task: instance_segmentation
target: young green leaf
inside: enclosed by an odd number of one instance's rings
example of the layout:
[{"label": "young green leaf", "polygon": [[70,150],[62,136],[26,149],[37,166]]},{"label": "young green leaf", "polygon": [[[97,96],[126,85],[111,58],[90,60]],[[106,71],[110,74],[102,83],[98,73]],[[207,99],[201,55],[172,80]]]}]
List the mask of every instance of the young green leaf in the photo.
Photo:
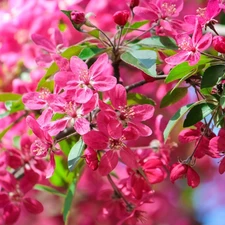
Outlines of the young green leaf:
[{"label": "young green leaf", "polygon": [[183,127],[187,127],[191,126],[195,124],[203,119],[213,111],[216,107],[214,104],[208,103],[204,103],[196,105],[195,106],[191,108],[187,115],[185,120],[183,124]]},{"label": "young green leaf", "polygon": [[224,75],[225,71],[225,66],[223,65],[216,65],[218,66],[213,66],[206,69],[203,75],[202,81],[201,84],[201,88],[209,88],[215,86],[219,80],[219,78],[220,78]]},{"label": "young green leaf", "polygon": [[149,104],[154,106],[155,104],[155,103],[152,99],[148,98],[147,97],[140,94],[134,93],[128,93],[127,96],[127,104],[129,105],[144,104]]},{"label": "young green leaf", "polygon": [[186,87],[179,87],[181,88],[177,88],[173,89],[166,94],[163,98],[160,104],[160,108],[163,108],[173,104],[177,102],[181,99],[187,94],[188,88]]},{"label": "young green leaf", "polygon": [[127,33],[129,33],[135,30],[136,29],[137,29],[146,24],[150,22],[147,20],[143,20],[145,21],[138,21],[134,23],[131,25],[128,23],[124,26],[122,34],[123,35]]},{"label": "young green leaf", "polygon": [[5,92],[4,93],[0,93],[0,102],[12,101],[21,99],[22,95],[13,93],[9,93]]},{"label": "young green leaf", "polygon": [[82,154],[85,147],[85,145],[82,139],[80,138],[78,142],[74,144],[74,145],[70,151],[68,157],[68,167],[71,172],[77,164],[80,158],[80,157]]},{"label": "young green leaf", "polygon": [[156,63],[157,55],[155,51],[149,50],[135,50],[131,52],[124,52],[121,56],[121,60],[122,60],[126,63],[135,67],[141,70],[147,74],[153,77],[154,77],[157,75],[156,68]]},{"label": "young green leaf", "polygon": [[44,185],[36,184],[34,187],[35,190],[44,191],[61,197],[66,197],[66,195],[59,191],[51,187]]},{"label": "young green leaf", "polygon": [[91,58],[98,54],[100,54],[100,53],[105,51],[102,49],[100,49],[96,46],[91,46],[93,47],[85,48],[80,52],[79,57],[80,58],[83,60],[86,60]]},{"label": "young green leaf", "polygon": [[74,179],[74,180],[70,185],[68,189],[64,203],[63,210],[63,219],[65,223],[66,225],[67,223],[67,222],[69,214],[72,204],[73,199],[75,192],[77,179]]}]

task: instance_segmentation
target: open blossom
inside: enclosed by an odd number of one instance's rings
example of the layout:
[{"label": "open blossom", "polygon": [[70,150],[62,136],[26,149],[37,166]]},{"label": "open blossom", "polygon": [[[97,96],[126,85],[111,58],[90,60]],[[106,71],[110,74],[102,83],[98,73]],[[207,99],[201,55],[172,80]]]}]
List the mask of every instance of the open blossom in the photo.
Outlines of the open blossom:
[{"label": "open blossom", "polygon": [[214,18],[219,14],[221,10],[219,4],[219,0],[209,0],[207,4],[206,8],[198,8],[196,11],[196,15],[186,15],[184,18],[184,20],[188,23],[193,25],[194,27],[195,23],[196,19],[197,19],[202,27],[204,27],[208,25],[209,27],[214,25],[217,21]]},{"label": "open blossom", "polygon": [[143,2],[142,0],[143,6],[138,6],[134,8],[134,13],[144,19],[150,20],[151,23],[158,22],[159,25],[156,26],[156,31],[158,35],[168,35],[173,36],[183,32],[183,30],[188,26],[185,26],[183,21],[175,18],[178,17],[180,13],[183,8],[183,0],[173,0],[175,1],[161,0],[156,1],[150,0],[144,0]]},{"label": "open blossom", "polygon": [[85,143],[88,147],[93,149],[97,151],[100,150],[107,150],[101,158],[98,169],[101,175],[106,175],[114,169],[118,163],[119,157],[118,158],[118,152],[121,158],[121,159],[127,166],[132,168],[136,167],[135,158],[133,152],[127,147],[125,142],[128,140],[134,140],[135,134],[131,129],[123,128],[121,124],[115,120],[108,124],[108,128],[106,133],[99,131],[93,130],[84,135],[83,139]]},{"label": "open blossom", "polygon": [[42,212],[43,211],[43,207],[41,203],[35,199],[28,197],[26,197],[26,193],[32,189],[34,185],[38,182],[39,178],[38,174],[35,173],[31,170],[25,170],[24,177],[19,181],[17,181],[13,175],[5,171],[1,171],[0,174],[0,186],[2,189],[0,193],[0,208],[3,208],[3,219],[6,225],[14,223],[18,220],[20,214],[23,207],[29,212],[33,214],[38,214]]},{"label": "open blossom", "polygon": [[176,65],[186,61],[188,61],[189,65],[193,65],[197,64],[200,59],[201,53],[203,51],[210,47],[212,40],[212,34],[208,33],[204,35],[202,35],[202,29],[200,24],[198,20],[196,20],[196,22],[194,32],[192,38],[186,34],[182,35],[178,35],[177,34],[176,39],[179,49],[178,53],[165,59],[166,63],[170,64],[171,65]]},{"label": "open blossom", "polygon": [[102,111],[102,113],[100,112],[97,119],[99,124],[101,123],[103,127],[104,126],[104,122],[105,120],[118,119],[124,127],[132,127],[132,129],[136,131],[137,137],[142,136],[147,136],[151,135],[152,132],[150,128],[146,125],[142,123],[141,122],[141,121],[145,121],[149,119],[153,116],[154,112],[154,108],[153,106],[148,104],[138,105],[128,106],[127,103],[127,94],[125,89],[121,84],[117,84],[113,89],[108,92],[111,101],[112,107],[102,102],[100,102],[100,108]]},{"label": "open blossom", "polygon": [[[76,56],[73,56],[70,60],[70,68],[72,72],[73,76],[71,78],[71,72],[64,72],[59,75],[55,74],[55,79],[59,79],[56,77],[58,76],[62,77],[62,83],[66,81],[67,85],[65,88],[70,90],[74,90],[74,100],[78,103],[84,103],[88,102],[96,91],[104,92],[109,90],[113,88],[116,84],[116,78],[111,75],[106,69],[109,69],[108,56],[107,54],[102,54],[96,61],[89,69],[86,63]],[[62,75],[63,75],[64,73],[64,79]]]}]

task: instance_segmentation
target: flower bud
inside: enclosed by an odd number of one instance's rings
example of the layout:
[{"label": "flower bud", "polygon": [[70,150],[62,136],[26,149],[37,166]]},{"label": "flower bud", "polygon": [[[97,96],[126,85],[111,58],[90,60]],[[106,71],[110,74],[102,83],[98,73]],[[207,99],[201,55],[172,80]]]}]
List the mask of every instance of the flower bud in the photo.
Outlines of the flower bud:
[{"label": "flower bud", "polygon": [[122,11],[119,11],[114,14],[113,17],[115,23],[120,26],[124,26],[127,22],[129,17],[129,12],[126,10]]},{"label": "flower bud", "polygon": [[213,38],[213,42],[212,44],[215,50],[221,53],[225,53],[225,37],[221,36],[216,36]]},{"label": "flower bud", "polygon": [[130,8],[132,9],[137,6],[139,5],[139,0],[131,0],[130,3]]},{"label": "flower bud", "polygon": [[76,24],[84,24],[86,21],[85,14],[83,12],[73,11],[72,11],[70,15],[71,16],[71,20]]}]

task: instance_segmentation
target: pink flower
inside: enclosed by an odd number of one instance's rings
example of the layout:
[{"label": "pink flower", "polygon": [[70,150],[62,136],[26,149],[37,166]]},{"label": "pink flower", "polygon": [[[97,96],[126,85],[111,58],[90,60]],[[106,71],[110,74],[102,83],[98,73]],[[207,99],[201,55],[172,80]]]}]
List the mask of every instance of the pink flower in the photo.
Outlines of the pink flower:
[{"label": "pink flower", "polygon": [[104,102],[100,102],[100,108],[102,111],[102,115],[100,112],[97,119],[98,123],[102,125],[103,127],[105,123],[104,120],[118,119],[124,127],[129,127],[136,131],[137,137],[142,136],[147,136],[151,135],[152,132],[150,128],[146,125],[142,123],[141,122],[141,121],[145,121],[149,119],[153,116],[154,111],[154,107],[150,105],[146,104],[140,105],[127,106],[127,94],[125,89],[122,85],[118,84],[113,89],[108,92],[113,108],[108,105],[103,103]]},{"label": "pink flower", "polygon": [[[74,75],[70,81],[66,80],[67,84],[66,89],[75,90],[74,97],[75,102],[80,103],[85,103],[89,101],[93,95],[95,91],[105,92],[113,88],[116,84],[116,78],[112,76],[107,73],[106,68],[109,68],[108,59],[108,58],[107,54],[102,54],[96,61],[88,70],[87,64],[83,62],[79,57],[73,56],[70,60],[70,67],[73,74]],[[67,76],[65,71],[65,79],[68,79],[69,76]],[[55,79],[57,79],[57,75],[56,74]],[[62,73],[60,76],[62,77]],[[62,82],[64,82],[65,83],[63,79]]]},{"label": "pink flower", "polygon": [[134,154],[130,149],[126,146],[125,141],[130,140],[132,140],[134,137],[133,131],[129,129],[123,129],[122,125],[117,121],[116,120],[112,121],[108,124],[107,134],[100,131],[97,131],[93,130],[84,135],[83,138],[84,141],[87,146],[95,150],[107,150],[101,158],[98,169],[99,169],[100,174],[104,176],[111,172],[116,166],[118,162],[118,152],[120,155],[121,159],[127,166],[132,168],[136,166],[136,162]]},{"label": "pink flower", "polygon": [[186,35],[177,35],[176,38],[179,49],[178,53],[165,59],[166,63],[167,63],[171,65],[176,65],[186,61],[188,61],[189,65],[191,66],[197,64],[200,59],[201,51],[203,51],[210,47],[212,40],[212,35],[213,34],[209,33],[202,35],[202,29],[200,24],[197,19],[196,21],[195,28],[192,38],[190,36]]},{"label": "pink flower", "polygon": [[213,39],[212,45],[215,50],[221,53],[225,53],[225,37],[221,36],[214,36]]},{"label": "pink flower", "polygon": [[209,27],[214,25],[217,21],[214,18],[219,14],[221,10],[219,6],[219,1],[217,0],[209,0],[207,4],[206,8],[198,8],[196,11],[197,15],[186,15],[184,18],[185,22],[186,22],[193,25],[194,27],[195,23],[196,19],[197,19],[202,27],[206,26],[208,25]]},{"label": "pink flower", "polygon": [[24,206],[27,211],[33,214],[38,214],[42,212],[43,208],[42,204],[38,201],[34,199],[27,197],[25,197],[26,193],[32,189],[34,185],[38,182],[39,178],[39,176],[31,170],[25,170],[24,177],[18,182],[14,177],[14,176],[9,173],[5,171],[1,171],[0,176],[0,185],[3,189],[0,193],[0,208],[3,208],[3,217],[5,224],[10,224],[14,223],[18,220],[21,210],[22,206]]},{"label": "pink flower", "polygon": [[70,15],[71,16],[71,20],[76,24],[84,24],[86,20],[85,15],[83,12],[73,11],[72,11]]},{"label": "pink flower", "polygon": [[193,188],[197,187],[200,183],[200,178],[196,171],[192,169],[189,165],[185,164],[177,163],[178,164],[174,164],[172,169],[171,171],[170,178],[173,183],[178,179],[185,177],[187,177],[187,181],[188,185],[192,187]]}]

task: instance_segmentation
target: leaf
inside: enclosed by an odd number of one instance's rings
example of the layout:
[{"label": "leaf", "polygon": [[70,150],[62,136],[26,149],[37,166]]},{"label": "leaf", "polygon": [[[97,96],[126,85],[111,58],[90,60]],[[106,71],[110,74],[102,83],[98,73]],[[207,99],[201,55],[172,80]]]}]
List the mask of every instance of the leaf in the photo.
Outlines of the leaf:
[{"label": "leaf", "polygon": [[131,25],[128,23],[127,23],[123,29],[122,35],[132,32],[136,29],[137,29],[150,22],[147,20],[143,20],[145,21],[140,21],[136,22]]},{"label": "leaf", "polygon": [[99,48],[95,46],[91,46],[93,47],[85,48],[80,52],[79,57],[80,58],[83,60],[85,60],[89,59],[102,52],[104,52],[104,49],[99,49]]},{"label": "leaf", "polygon": [[203,119],[213,111],[216,107],[214,104],[207,103],[203,103],[201,104],[195,105],[188,113],[185,120],[183,124],[183,127],[187,127],[191,126],[195,124]]},{"label": "leaf", "polygon": [[74,179],[74,180],[70,185],[68,189],[64,203],[63,210],[63,219],[66,224],[67,222],[68,216],[72,205],[73,199],[75,192],[77,179]]},{"label": "leaf", "polygon": [[68,167],[71,172],[74,169],[78,162],[80,158],[80,157],[82,154],[85,146],[83,140],[80,138],[78,142],[76,142],[70,151],[68,157]]},{"label": "leaf", "polygon": [[196,105],[202,103],[202,101],[200,101],[195,103],[189,104],[180,108],[174,115],[170,120],[167,125],[165,129],[163,134],[164,136],[164,141],[166,142],[167,139],[172,130],[175,126],[185,113]]},{"label": "leaf", "polygon": [[44,185],[36,184],[34,187],[35,190],[44,191],[61,197],[66,197],[66,195],[55,189],[51,187]]},{"label": "leaf", "polygon": [[16,101],[7,101],[5,102],[5,106],[9,113],[11,114],[25,109],[24,105],[22,101],[22,98],[21,98]]},{"label": "leaf", "polygon": [[182,78],[188,74],[193,74],[197,72],[198,65],[197,67],[197,65],[191,66],[187,63],[189,62],[184,62],[174,67],[169,73],[166,79],[165,78],[165,83],[169,83],[175,80],[181,79]]},{"label": "leaf", "polygon": [[173,89],[166,94],[163,98],[160,104],[160,108],[166,107],[173,104],[177,102],[181,99],[187,94],[188,88],[186,87],[180,87],[182,88],[177,88]]},{"label": "leaf", "polygon": [[131,52],[124,52],[121,56],[121,60],[122,60],[126,63],[135,67],[141,70],[147,74],[153,77],[157,76],[156,67],[156,63],[157,55],[155,51],[149,50],[135,50]]},{"label": "leaf", "polygon": [[4,93],[0,93],[0,102],[12,101],[21,99],[22,97],[22,95],[13,93],[9,93],[5,92]]},{"label": "leaf", "polygon": [[225,108],[225,90],[224,88],[220,98],[220,104],[223,109]]},{"label": "leaf", "polygon": [[209,88],[215,86],[219,80],[219,78],[223,76],[225,71],[225,66],[221,65],[216,65],[218,66],[213,66],[206,69],[203,75],[202,81],[201,84],[201,88]]},{"label": "leaf", "polygon": [[142,40],[137,43],[138,45],[147,46],[152,48],[163,49],[171,49],[176,50],[178,48],[175,41],[171,38],[164,36],[162,37],[154,37],[146,38]]},{"label": "leaf", "polygon": [[88,32],[89,35],[94,37],[98,39],[100,38],[100,34],[99,30],[95,29],[92,30]]},{"label": "leaf", "polygon": [[154,101],[152,99],[148,98],[145,96],[140,94],[134,93],[128,93],[127,96],[127,103],[130,107],[130,105],[143,104],[149,104],[154,106],[156,105]]}]

